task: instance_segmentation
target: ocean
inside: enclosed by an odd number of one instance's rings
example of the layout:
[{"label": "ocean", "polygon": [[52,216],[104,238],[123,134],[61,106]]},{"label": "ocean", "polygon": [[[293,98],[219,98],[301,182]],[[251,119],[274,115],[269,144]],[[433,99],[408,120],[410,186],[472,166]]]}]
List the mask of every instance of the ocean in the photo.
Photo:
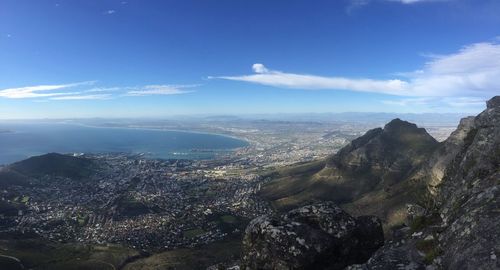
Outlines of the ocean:
[{"label": "ocean", "polygon": [[0,164],[7,164],[25,159],[29,157],[53,152],[62,153],[114,153],[143,154],[149,158],[172,159],[212,159],[219,154],[224,154],[249,144],[245,141],[222,135],[194,132],[139,129],[91,127],[71,124],[19,123],[0,123]]}]

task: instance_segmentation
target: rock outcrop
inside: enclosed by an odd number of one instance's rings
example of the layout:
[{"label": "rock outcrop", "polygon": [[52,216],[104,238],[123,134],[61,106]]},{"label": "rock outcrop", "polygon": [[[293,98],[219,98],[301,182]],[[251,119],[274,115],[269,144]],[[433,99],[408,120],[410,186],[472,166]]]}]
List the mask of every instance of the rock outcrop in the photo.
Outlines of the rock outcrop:
[{"label": "rock outcrop", "polygon": [[384,240],[381,223],[378,218],[369,216],[354,218],[331,202],[323,203],[305,206],[291,211],[280,216],[263,216],[253,220],[246,230],[243,243],[244,255],[242,259],[242,269],[342,269],[351,264],[364,262],[383,244]]},{"label": "rock outcrop", "polygon": [[443,257],[443,264],[447,267],[453,269],[500,269],[500,261],[496,259],[500,254],[500,97],[498,96],[487,102],[487,109],[474,118],[470,128],[466,131],[466,135],[459,149],[446,169],[438,189],[436,198],[438,210],[442,221],[443,232],[439,234],[439,241],[444,252]]}]

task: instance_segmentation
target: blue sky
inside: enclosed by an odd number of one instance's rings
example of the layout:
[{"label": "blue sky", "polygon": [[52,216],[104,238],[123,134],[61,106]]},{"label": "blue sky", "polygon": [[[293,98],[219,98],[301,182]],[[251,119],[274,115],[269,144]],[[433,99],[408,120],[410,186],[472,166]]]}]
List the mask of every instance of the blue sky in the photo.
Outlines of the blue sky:
[{"label": "blue sky", "polygon": [[500,2],[495,0],[320,0],[316,1],[280,0],[202,0],[139,1],[89,0],[82,1],[0,0],[0,118],[133,117],[163,117],[181,114],[232,114],[367,111],[380,112],[453,112],[476,113],[484,108],[484,101],[500,91]]}]

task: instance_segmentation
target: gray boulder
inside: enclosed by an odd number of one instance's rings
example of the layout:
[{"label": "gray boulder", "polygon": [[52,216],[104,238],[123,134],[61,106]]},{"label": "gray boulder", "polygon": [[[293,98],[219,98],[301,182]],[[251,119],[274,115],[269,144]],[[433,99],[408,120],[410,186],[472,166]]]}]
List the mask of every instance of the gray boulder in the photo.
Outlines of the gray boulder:
[{"label": "gray boulder", "polygon": [[381,222],[378,218],[369,216],[354,218],[331,202],[325,202],[298,208],[280,216],[266,215],[253,220],[246,229],[243,245],[242,269],[342,269],[351,264],[364,262],[384,243],[384,239]]}]

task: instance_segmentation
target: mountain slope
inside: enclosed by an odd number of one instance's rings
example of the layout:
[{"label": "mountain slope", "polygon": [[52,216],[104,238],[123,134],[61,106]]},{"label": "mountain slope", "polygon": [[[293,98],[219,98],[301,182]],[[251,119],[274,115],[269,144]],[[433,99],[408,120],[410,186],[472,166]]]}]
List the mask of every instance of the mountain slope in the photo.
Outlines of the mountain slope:
[{"label": "mountain slope", "polygon": [[[305,204],[317,200],[329,200],[338,203],[350,204],[348,208],[357,215],[358,206],[351,203],[360,200],[368,200],[370,205],[375,201],[383,201],[394,192],[400,194],[401,190],[405,191],[410,183],[405,182],[433,151],[439,147],[439,143],[426,132],[424,128],[419,128],[415,125],[399,119],[395,119],[384,127],[371,130],[342,149],[336,154],[323,161],[299,165],[278,172],[275,176],[275,180],[263,187],[260,195],[273,202],[275,207],[282,210]],[[377,214],[382,217],[387,216],[394,207],[385,204],[386,213],[379,213],[375,210],[364,212],[360,209],[360,214]],[[391,202],[400,208],[405,206],[399,199]],[[404,203],[409,198],[406,194],[403,198]],[[366,196],[372,196],[369,201]]]},{"label": "mountain slope", "polygon": [[0,172],[0,188],[5,188],[12,185],[23,186],[31,185],[29,179],[40,177],[47,175],[61,177],[70,178],[74,180],[81,180],[89,176],[93,172],[95,164],[91,160],[80,157],[76,157],[54,153],[50,153],[44,155],[32,157],[22,161],[17,162],[1,169]]},{"label": "mountain slope", "polygon": [[85,158],[69,156],[56,153],[50,153],[44,155],[32,157],[22,161],[10,165],[9,168],[13,170],[28,176],[53,175],[63,177],[74,178],[78,179],[87,176],[90,171],[90,167],[92,164],[91,160]]}]

